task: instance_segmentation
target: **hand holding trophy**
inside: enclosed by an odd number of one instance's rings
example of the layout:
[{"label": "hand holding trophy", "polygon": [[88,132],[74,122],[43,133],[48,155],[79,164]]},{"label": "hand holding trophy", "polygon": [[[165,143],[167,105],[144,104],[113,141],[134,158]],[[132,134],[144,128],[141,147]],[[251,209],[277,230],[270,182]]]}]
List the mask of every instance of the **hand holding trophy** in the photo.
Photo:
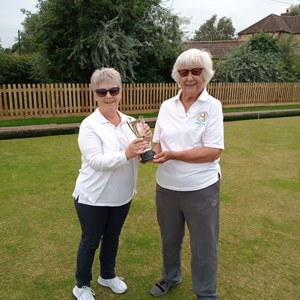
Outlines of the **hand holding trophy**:
[{"label": "hand holding trophy", "polygon": [[[127,119],[127,123],[129,127],[136,136],[136,137],[141,138],[145,138],[145,129],[144,131],[145,120],[143,116],[140,116],[139,119],[133,121],[132,122],[130,118]],[[151,150],[151,145],[150,141],[147,148],[141,155],[141,162],[143,163],[153,160],[154,153],[152,149]]]}]

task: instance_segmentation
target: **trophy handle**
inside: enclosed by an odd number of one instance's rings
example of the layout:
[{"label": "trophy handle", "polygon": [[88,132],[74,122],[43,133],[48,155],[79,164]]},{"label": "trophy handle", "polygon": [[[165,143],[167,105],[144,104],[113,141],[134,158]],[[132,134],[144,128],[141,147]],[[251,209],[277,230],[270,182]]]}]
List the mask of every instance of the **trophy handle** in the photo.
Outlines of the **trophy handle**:
[{"label": "trophy handle", "polygon": [[136,134],[131,125],[131,121],[132,122],[130,117],[129,116],[126,120],[128,126],[135,135],[136,135]]},{"label": "trophy handle", "polygon": [[132,121],[130,117],[128,117],[126,121],[128,126],[135,135],[137,137],[139,137],[144,138],[145,134],[144,129],[145,124],[145,120],[142,116],[138,118],[140,119],[134,120]]}]

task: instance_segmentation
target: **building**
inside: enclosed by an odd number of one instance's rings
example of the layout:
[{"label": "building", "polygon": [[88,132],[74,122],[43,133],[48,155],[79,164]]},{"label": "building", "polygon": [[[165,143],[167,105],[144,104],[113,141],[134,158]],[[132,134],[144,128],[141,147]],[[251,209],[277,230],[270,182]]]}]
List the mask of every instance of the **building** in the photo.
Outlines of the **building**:
[{"label": "building", "polygon": [[288,11],[279,16],[275,14],[271,14],[254,24],[243,30],[238,33],[238,40],[229,40],[207,41],[190,41],[185,43],[185,48],[187,49],[192,48],[205,49],[209,51],[212,55],[214,59],[223,59],[229,53],[234,49],[240,46],[244,42],[248,40],[254,34],[263,32],[278,35],[276,36],[281,36],[285,34],[291,34],[296,37],[299,42],[299,49],[300,47],[300,15],[295,16],[291,16]]},{"label": "building", "polygon": [[254,24],[243,30],[238,33],[238,39],[242,41],[248,40],[253,34],[262,32],[267,33],[274,34],[280,36],[286,34],[293,34],[300,42],[300,15],[292,16],[288,12],[282,14],[279,16],[275,14],[271,14]]},{"label": "building", "polygon": [[213,58],[216,59],[222,59],[231,51],[236,48],[240,46],[243,41],[237,40],[219,40],[215,41],[190,41],[186,43],[185,44],[185,48],[188,49],[192,48],[203,49],[207,50],[211,53]]}]

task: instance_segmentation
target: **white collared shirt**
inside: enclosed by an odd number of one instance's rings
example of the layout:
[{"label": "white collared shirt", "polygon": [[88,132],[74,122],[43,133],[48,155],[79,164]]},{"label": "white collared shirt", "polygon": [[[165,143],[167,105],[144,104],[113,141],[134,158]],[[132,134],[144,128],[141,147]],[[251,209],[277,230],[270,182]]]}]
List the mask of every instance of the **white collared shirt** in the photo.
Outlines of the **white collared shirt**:
[{"label": "white collared shirt", "polygon": [[99,109],[96,109],[91,115],[84,119],[80,126],[78,141],[79,147],[81,152],[82,164],[73,194],[72,194],[75,199],[79,196],[79,203],[98,206],[120,206],[129,202],[132,198],[135,191],[139,159],[136,157],[127,161],[125,150],[129,143],[133,141],[136,137],[132,132],[126,122],[127,116],[118,111],[121,118],[121,123],[116,127],[112,124],[100,113]]},{"label": "white collared shirt", "polygon": [[[207,147],[224,149],[223,113],[220,101],[209,95],[205,88],[200,96],[186,112],[180,100],[181,91],[174,97],[162,103],[156,123],[153,139],[153,142],[161,144],[162,151],[167,150],[179,151],[199,147]],[[156,178],[158,184],[163,187],[171,190],[184,191],[190,191],[204,188],[218,181],[220,171],[219,160],[213,162],[203,163],[187,163],[182,161],[170,160],[162,164],[159,164],[157,171]]]}]

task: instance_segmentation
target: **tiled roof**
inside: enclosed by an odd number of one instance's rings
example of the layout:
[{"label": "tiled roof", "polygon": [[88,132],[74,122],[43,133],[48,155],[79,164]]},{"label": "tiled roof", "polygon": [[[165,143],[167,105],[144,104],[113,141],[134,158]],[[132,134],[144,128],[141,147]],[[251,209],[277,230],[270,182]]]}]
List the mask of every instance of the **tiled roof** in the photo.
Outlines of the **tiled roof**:
[{"label": "tiled roof", "polygon": [[285,33],[300,34],[300,15],[295,16],[283,15],[279,16],[275,14],[272,14],[243,30],[238,33],[238,35],[252,34],[260,32],[273,33]]},{"label": "tiled roof", "polygon": [[224,56],[234,49],[240,46],[243,42],[238,40],[219,40],[215,41],[190,41],[185,43],[185,48],[188,49],[192,48],[203,49],[207,50],[211,53],[213,58],[224,58]]},{"label": "tiled roof", "polygon": [[291,30],[292,33],[296,34],[300,34],[300,15],[296,16],[284,17],[284,19],[287,24]]},{"label": "tiled roof", "polygon": [[[250,34],[249,35],[261,32],[272,33],[289,33],[293,34],[300,35],[300,15],[295,16],[291,16],[288,14],[283,14],[279,16],[275,14],[271,14],[258,22],[239,32],[238,35],[240,39],[244,35]],[[185,43],[185,49],[193,48],[202,49],[206,49],[212,54],[213,58],[222,59],[230,52],[234,49],[240,46],[244,41],[240,40],[228,40],[206,41],[190,41]]]}]

